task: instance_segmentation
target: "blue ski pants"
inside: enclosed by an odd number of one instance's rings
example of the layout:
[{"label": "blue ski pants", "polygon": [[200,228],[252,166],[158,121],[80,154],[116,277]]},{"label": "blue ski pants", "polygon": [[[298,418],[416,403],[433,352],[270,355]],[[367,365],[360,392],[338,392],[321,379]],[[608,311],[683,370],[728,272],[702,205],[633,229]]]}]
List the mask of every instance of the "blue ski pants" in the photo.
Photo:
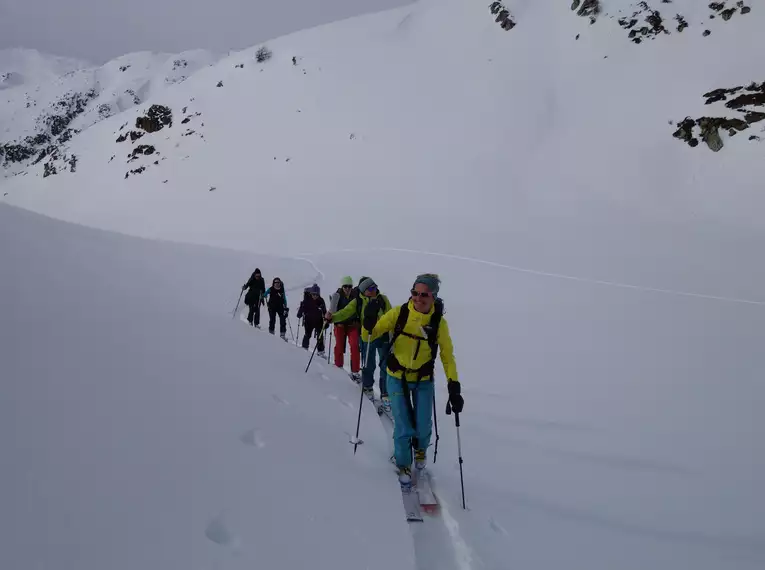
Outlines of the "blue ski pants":
[{"label": "blue ski pants", "polygon": [[412,424],[402,380],[387,374],[387,382],[394,421],[394,452],[396,463],[399,467],[412,467],[411,437],[416,437],[416,448],[425,450],[429,447],[432,433],[432,422],[434,385],[432,380],[417,382],[407,382],[410,401],[415,414],[416,429]]},{"label": "blue ski pants", "polygon": [[380,374],[380,391],[381,395],[388,395],[386,383],[387,371],[386,365],[388,348],[388,341],[383,337],[373,341],[369,347],[368,358],[367,355],[367,350],[369,343],[361,340],[361,355],[362,359],[366,358],[368,360],[364,364],[362,372],[362,384],[364,388],[370,388],[374,386],[374,374],[379,362]]}]

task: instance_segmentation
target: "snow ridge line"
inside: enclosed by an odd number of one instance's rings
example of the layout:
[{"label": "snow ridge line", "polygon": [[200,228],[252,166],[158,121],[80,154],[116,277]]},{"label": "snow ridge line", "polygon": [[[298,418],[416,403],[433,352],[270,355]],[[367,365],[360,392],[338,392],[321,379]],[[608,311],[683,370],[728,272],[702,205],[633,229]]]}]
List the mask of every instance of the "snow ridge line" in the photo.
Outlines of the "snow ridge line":
[{"label": "snow ridge line", "polygon": [[538,270],[505,264],[479,258],[434,252],[399,248],[380,247],[365,249],[344,249],[311,254],[301,254],[305,256],[314,255],[318,256],[333,253],[345,253],[379,251],[406,253],[446,258],[476,263],[510,270],[516,272],[577,282],[654,293],[731,303],[765,306],[765,301],[761,301],[675,290],[643,286],[613,281],[601,280]]}]

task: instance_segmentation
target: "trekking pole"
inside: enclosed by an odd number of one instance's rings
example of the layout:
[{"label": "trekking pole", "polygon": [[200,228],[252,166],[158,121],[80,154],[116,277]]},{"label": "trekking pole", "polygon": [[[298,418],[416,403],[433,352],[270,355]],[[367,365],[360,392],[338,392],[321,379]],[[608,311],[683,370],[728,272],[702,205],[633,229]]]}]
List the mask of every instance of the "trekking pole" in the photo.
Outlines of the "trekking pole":
[{"label": "trekking pole", "polygon": [[[461,452],[460,425],[459,414],[455,412],[455,422],[457,437],[458,450],[458,454],[460,473],[461,485],[462,499],[462,503],[463,509],[466,509],[464,485],[463,470],[463,460]],[[447,402],[446,410],[446,414],[450,415],[452,412],[451,402]]]},{"label": "trekking pole", "polygon": [[244,290],[241,290],[240,295],[233,313],[232,319],[235,319],[238,311],[238,308],[240,304]]},{"label": "trekking pole", "polygon": [[295,344],[297,348],[298,345],[298,339],[300,335],[300,333],[301,319],[298,319],[298,334],[295,340]]},{"label": "trekking pole", "polygon": [[[318,346],[318,342],[317,342],[314,347],[305,370],[305,373],[307,373],[316,352]],[[326,320],[325,322],[320,333],[320,338],[323,333],[326,326]]]}]

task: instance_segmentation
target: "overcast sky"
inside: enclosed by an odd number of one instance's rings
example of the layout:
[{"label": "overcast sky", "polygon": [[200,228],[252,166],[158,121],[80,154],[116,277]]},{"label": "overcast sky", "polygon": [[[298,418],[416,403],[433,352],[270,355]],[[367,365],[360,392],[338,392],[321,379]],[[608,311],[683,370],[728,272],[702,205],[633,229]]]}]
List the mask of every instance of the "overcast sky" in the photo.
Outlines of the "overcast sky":
[{"label": "overcast sky", "polygon": [[198,47],[220,52],[244,48],[287,33],[357,15],[407,4],[412,0],[0,0],[0,48],[25,47],[57,55],[76,57],[100,63],[126,53],[143,50],[177,52]]}]

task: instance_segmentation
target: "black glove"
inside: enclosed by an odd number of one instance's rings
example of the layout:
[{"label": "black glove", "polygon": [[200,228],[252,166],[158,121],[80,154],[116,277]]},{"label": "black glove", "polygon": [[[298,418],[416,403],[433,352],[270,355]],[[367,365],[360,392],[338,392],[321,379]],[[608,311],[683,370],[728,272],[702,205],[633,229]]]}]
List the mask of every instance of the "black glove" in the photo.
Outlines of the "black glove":
[{"label": "black glove", "polygon": [[245,285],[243,285],[241,290],[244,291],[247,287],[246,283]]},{"label": "black glove", "polygon": [[449,404],[451,404],[451,408],[454,413],[458,414],[462,412],[464,405],[464,399],[460,394],[461,390],[461,386],[459,381],[448,381],[447,385],[448,389],[449,397]]},{"label": "black glove", "polygon": [[284,313],[285,317],[287,317],[289,313],[289,308],[287,307],[284,308]]}]

